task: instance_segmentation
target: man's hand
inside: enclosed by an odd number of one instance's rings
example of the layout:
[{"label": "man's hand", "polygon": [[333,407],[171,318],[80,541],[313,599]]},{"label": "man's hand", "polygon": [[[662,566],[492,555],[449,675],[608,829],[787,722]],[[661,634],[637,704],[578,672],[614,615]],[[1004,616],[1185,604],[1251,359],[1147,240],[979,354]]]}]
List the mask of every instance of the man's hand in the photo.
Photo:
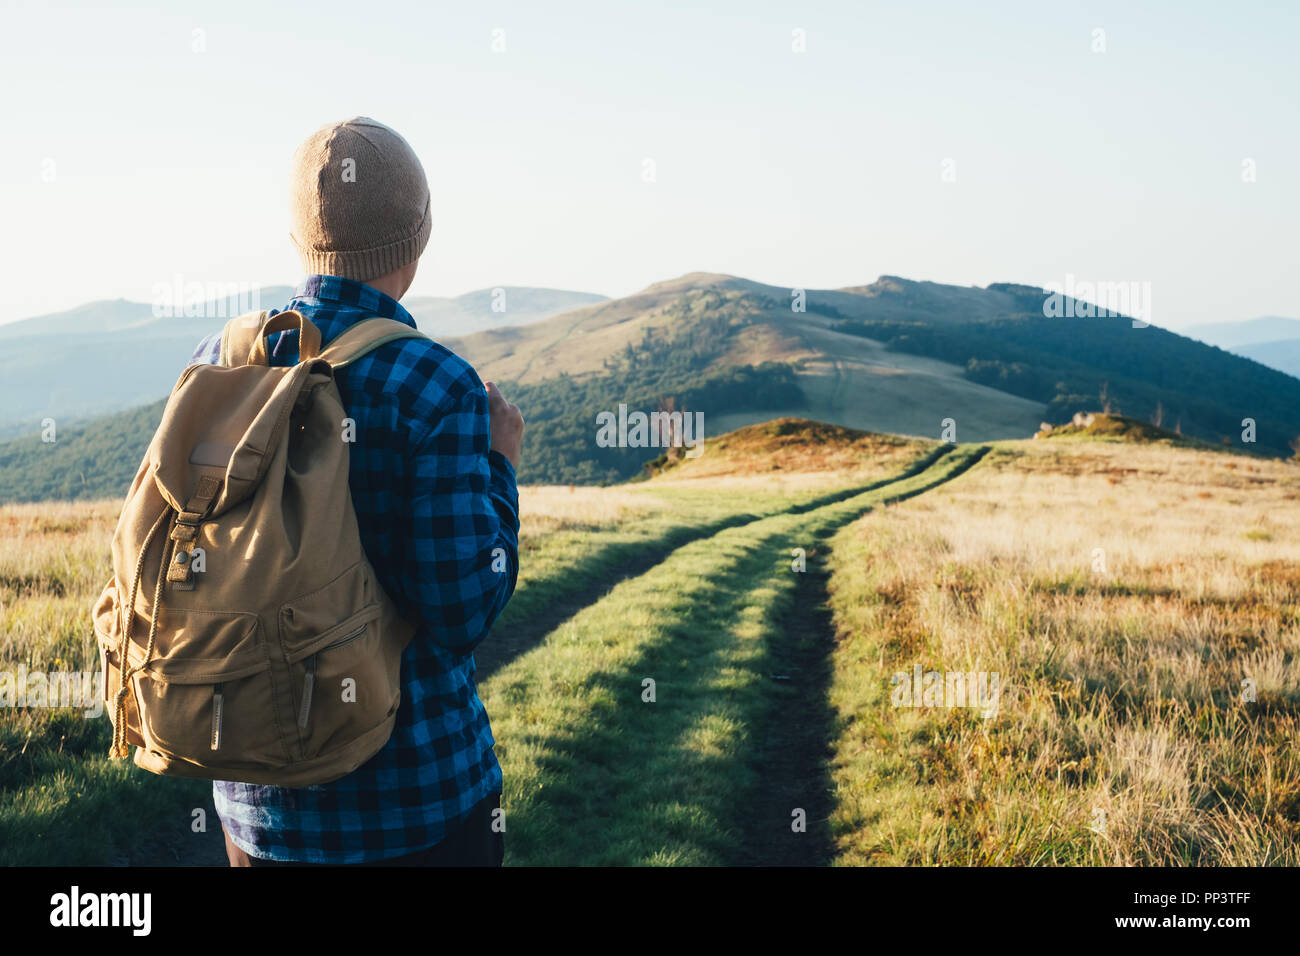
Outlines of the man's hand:
[{"label": "man's hand", "polygon": [[505,456],[516,470],[519,466],[524,422],[519,408],[507,401],[494,382],[489,381],[485,383],[489,403],[491,448]]}]

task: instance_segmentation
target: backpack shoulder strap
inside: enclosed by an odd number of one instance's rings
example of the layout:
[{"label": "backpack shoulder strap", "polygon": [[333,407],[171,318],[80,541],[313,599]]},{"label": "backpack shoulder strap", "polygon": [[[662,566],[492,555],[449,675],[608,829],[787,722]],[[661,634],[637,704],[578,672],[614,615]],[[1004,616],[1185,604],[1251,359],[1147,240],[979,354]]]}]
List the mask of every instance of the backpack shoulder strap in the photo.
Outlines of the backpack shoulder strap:
[{"label": "backpack shoulder strap", "polygon": [[218,364],[227,367],[244,364],[262,328],[266,323],[269,310],[249,312],[230,320],[223,328],[220,355]]},{"label": "backpack shoulder strap", "polygon": [[321,353],[317,359],[327,361],[334,368],[345,366],[389,341],[405,338],[428,338],[422,332],[400,321],[378,317],[372,317],[356,323],[336,338]]}]

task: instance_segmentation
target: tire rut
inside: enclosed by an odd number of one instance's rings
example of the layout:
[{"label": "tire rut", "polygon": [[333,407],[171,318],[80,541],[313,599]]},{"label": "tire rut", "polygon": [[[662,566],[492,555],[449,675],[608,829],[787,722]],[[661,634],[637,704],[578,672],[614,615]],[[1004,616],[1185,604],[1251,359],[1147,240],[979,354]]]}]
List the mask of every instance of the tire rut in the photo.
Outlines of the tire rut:
[{"label": "tire rut", "polygon": [[[943,445],[922,455],[896,474],[865,485],[834,492],[770,515],[757,516],[748,514],[733,515],[669,542],[630,551],[626,558],[601,573],[598,579],[583,587],[559,595],[543,609],[525,620],[513,621],[506,627],[496,626],[475,651],[476,679],[481,681],[541,644],[545,637],[572,617],[601,599],[618,584],[646,573],[666,560],[680,548],[732,528],[740,527],[781,514],[802,514],[874,490],[907,480],[929,469],[948,455],[955,446]],[[579,576],[585,572],[576,570],[569,573]]]},{"label": "tire rut", "polygon": [[[834,805],[831,769],[835,719],[829,698],[832,679],[835,627],[829,601],[828,543],[819,543],[807,551],[807,570],[799,575],[793,603],[768,647],[773,702],[754,738],[760,741],[755,757],[756,781],[749,804],[735,863],[750,866],[808,867],[829,865],[834,857],[834,841],[829,827]],[[982,445],[939,480],[882,500],[878,506],[896,503],[940,487],[974,467],[991,449]],[[820,536],[824,539],[862,515],[848,517]],[[803,813],[802,829],[795,829],[795,813]]]},{"label": "tire rut", "polygon": [[830,768],[833,715],[829,702],[834,631],[827,590],[828,574],[824,566],[826,547],[823,543],[808,553],[808,569],[799,575],[793,606],[783,619],[780,639],[769,646],[773,704],[764,725],[758,733],[757,781],[744,826],[744,836],[736,864],[752,866],[809,867],[826,865],[834,855],[829,823],[833,805]]}]

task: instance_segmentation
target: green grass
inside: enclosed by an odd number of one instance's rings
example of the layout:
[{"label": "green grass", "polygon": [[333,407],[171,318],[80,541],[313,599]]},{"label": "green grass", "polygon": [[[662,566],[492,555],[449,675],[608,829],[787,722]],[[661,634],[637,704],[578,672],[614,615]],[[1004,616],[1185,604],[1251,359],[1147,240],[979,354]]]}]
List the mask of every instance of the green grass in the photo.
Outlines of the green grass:
[{"label": "green grass", "polygon": [[[776,514],[808,511],[921,471],[947,452],[950,446],[907,443],[906,451],[896,454],[897,471],[880,475],[868,470],[827,486],[823,483],[795,487],[783,492],[745,488],[743,494],[705,482],[698,487],[682,484],[666,490],[653,485],[633,485],[624,492],[631,505],[611,521],[598,518],[560,519],[542,533],[530,533],[527,521],[520,542],[520,572],[515,592],[479,655],[491,668],[503,653],[495,644],[509,642],[507,637],[520,628],[531,629],[571,603],[591,604],[600,590],[643,571],[688,542],[710,538],[724,530]],[[588,490],[573,495],[591,495]]]},{"label": "green grass", "polygon": [[[720,864],[733,862],[742,842],[740,830],[754,785],[755,733],[782,697],[767,677],[768,646],[791,604],[795,581],[790,551],[811,548],[826,534],[870,508],[922,492],[960,473],[984,452],[979,448],[960,448],[913,477],[810,510],[769,516],[682,546],[647,573],[623,583],[552,632],[545,643],[492,676],[479,688],[493,721],[506,783],[508,862],[519,864]],[[641,697],[645,679],[654,680],[656,700],[650,704]]]},{"label": "green grass", "polygon": [[88,721],[76,710],[56,709],[45,711],[25,711],[0,721],[0,866],[63,866],[108,864],[128,854],[141,840],[154,841],[160,828],[178,834],[190,826],[194,809],[204,809],[208,827],[220,826],[211,810],[211,782],[156,777],[138,769],[130,761],[110,760],[107,755],[112,730],[107,717]]}]

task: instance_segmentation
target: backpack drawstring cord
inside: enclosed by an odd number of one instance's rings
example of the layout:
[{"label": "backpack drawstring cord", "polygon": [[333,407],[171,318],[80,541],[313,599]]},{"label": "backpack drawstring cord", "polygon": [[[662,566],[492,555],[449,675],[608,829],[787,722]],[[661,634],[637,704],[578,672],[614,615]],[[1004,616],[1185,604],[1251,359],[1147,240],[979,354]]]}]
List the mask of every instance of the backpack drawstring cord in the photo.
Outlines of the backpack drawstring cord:
[{"label": "backpack drawstring cord", "polygon": [[129,601],[125,609],[128,619],[123,628],[123,635],[119,650],[119,687],[115,702],[113,739],[110,751],[110,758],[125,758],[129,756],[129,749],[126,738],[126,697],[129,691],[130,678],[147,667],[154,651],[159,620],[163,584],[170,557],[169,551],[174,550],[175,543],[168,538],[163,543],[161,563],[153,602],[148,642],[143,663],[130,668],[127,654],[135,624],[135,602],[142,576],[145,556],[152,539],[173,509],[166,506],[145,537],[138,556],[131,588]]}]

